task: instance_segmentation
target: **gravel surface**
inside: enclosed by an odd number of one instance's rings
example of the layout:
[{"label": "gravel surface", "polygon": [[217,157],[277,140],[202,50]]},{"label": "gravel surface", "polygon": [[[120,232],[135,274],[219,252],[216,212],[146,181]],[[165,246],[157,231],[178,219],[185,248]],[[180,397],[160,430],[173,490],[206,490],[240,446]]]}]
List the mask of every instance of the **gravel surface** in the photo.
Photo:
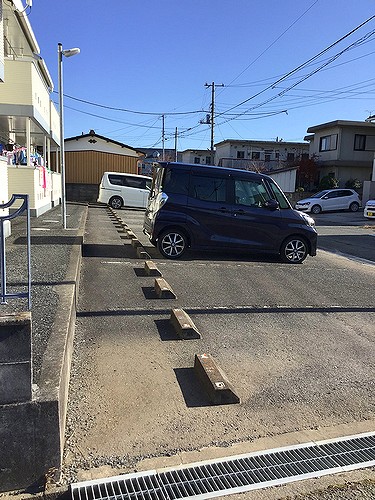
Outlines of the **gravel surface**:
[{"label": "gravel surface", "polygon": [[[32,294],[33,353],[33,377],[34,383],[38,384],[43,356],[48,342],[54,319],[54,315],[58,304],[58,295],[55,290],[57,285],[65,280],[71,250],[86,206],[67,203],[67,231],[61,227],[61,207],[56,207],[37,218],[31,218],[31,264]],[[27,292],[27,245],[26,222],[25,217],[19,217],[11,221],[12,233],[6,240],[6,254],[7,292]],[[6,314],[10,312],[19,312],[27,310],[27,299],[8,299],[8,303],[0,306],[0,314]]]}]

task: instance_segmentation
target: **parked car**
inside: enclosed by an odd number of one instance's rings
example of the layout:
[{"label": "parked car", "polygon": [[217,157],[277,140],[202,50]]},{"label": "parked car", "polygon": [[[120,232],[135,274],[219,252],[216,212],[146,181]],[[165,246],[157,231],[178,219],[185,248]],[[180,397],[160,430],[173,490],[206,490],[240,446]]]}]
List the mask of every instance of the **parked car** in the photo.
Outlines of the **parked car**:
[{"label": "parked car", "polygon": [[295,206],[296,209],[305,212],[311,212],[314,214],[318,214],[323,211],[348,210],[356,213],[359,209],[361,202],[358,193],[351,189],[330,189],[321,191],[308,198],[303,199],[297,202]]},{"label": "parked car", "polygon": [[235,169],[219,167],[176,163],[160,162],[153,183],[144,221],[144,231],[163,256],[170,259],[176,259],[182,256],[189,246],[193,249],[244,250],[278,253],[284,262],[301,263],[309,253],[312,256],[316,255],[317,237],[314,220],[309,216],[293,209],[282,191],[272,178],[261,174]]},{"label": "parked car", "polygon": [[146,208],[148,199],[152,182],[151,178],[146,176],[133,174],[114,172],[104,172],[99,187],[99,195],[97,201],[103,203],[110,205],[113,209],[120,209],[122,206],[127,207]]},{"label": "parked car", "polygon": [[372,199],[367,201],[364,209],[364,216],[367,218],[375,218],[375,199]]}]

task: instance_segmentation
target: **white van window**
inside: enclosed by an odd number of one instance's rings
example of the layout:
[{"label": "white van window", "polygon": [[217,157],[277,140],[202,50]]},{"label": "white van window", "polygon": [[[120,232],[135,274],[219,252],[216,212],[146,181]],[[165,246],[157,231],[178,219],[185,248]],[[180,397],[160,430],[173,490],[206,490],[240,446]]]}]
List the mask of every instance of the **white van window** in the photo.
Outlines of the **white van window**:
[{"label": "white van window", "polygon": [[111,184],[121,186],[125,184],[123,184],[124,178],[124,176],[120,175],[110,175],[112,174],[108,175],[108,179]]},{"label": "white van window", "polygon": [[190,188],[191,196],[194,198],[205,201],[218,202],[226,202],[226,179],[218,177],[211,177],[192,175]]},{"label": "white van window", "polygon": [[235,204],[239,204],[247,206],[258,207],[263,207],[265,202],[270,199],[270,197],[266,190],[265,186],[262,182],[258,182],[250,180],[238,179],[234,179],[235,189]]}]

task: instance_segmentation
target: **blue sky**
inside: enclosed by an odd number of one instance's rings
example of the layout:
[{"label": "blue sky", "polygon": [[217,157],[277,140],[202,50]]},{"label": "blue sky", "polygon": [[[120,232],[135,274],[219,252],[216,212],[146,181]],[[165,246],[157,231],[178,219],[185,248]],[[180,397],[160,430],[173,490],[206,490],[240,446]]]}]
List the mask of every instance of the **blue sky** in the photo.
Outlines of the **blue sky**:
[{"label": "blue sky", "polygon": [[[199,123],[210,109],[211,89],[205,87],[205,82],[225,85],[215,89],[215,143],[226,139],[303,140],[308,127],[336,119],[363,120],[370,114],[375,114],[375,18],[370,21],[307,65],[286,77],[291,72],[349,33],[375,14],[375,0],[183,0],[125,0],[100,2],[96,0],[34,0],[29,19],[57,91],[57,45],[60,41],[65,49],[80,47],[81,54],[63,60],[64,80],[64,94],[76,98],[65,97],[65,137],[75,136],[93,129],[99,134],[135,147],[161,147],[162,114],[165,114],[165,148],[173,148],[176,126],[178,130],[178,149],[210,149],[210,126]],[[116,111],[107,108],[122,108],[130,111]],[[59,98],[55,92],[52,99],[57,103]]]}]

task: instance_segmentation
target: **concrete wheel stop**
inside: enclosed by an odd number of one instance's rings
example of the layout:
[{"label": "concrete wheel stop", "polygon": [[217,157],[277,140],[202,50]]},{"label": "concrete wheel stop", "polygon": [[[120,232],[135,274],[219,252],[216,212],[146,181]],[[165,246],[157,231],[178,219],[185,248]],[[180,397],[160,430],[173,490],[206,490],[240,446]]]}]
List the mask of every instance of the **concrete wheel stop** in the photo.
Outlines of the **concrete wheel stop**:
[{"label": "concrete wheel stop", "polygon": [[153,261],[150,260],[146,260],[144,266],[145,273],[149,276],[162,276],[162,274]]},{"label": "concrete wheel stop", "polygon": [[211,402],[216,405],[240,403],[240,398],[235,392],[227,377],[217,364],[210,354],[196,354],[194,364],[194,372],[204,388]]},{"label": "concrete wheel stop", "polygon": [[155,281],[155,287],[154,285],[156,296],[161,299],[176,299],[176,296],[171,287],[166,281],[164,278],[156,278]]},{"label": "concrete wheel stop", "polygon": [[182,309],[172,309],[170,318],[170,322],[177,334],[181,339],[200,339],[201,336],[197,328],[192,320],[188,314]]}]

